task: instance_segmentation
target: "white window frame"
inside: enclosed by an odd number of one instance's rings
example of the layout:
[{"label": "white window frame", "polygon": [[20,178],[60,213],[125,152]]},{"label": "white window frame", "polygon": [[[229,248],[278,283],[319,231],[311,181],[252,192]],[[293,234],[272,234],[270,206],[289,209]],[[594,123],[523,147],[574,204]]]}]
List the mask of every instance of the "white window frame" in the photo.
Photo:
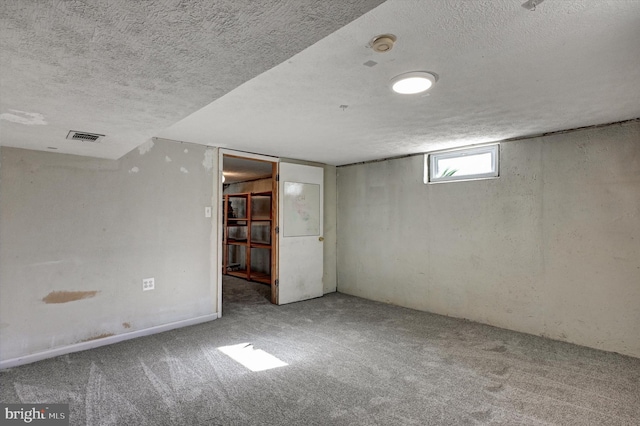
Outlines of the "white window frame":
[{"label": "white window frame", "polygon": [[[424,155],[424,183],[436,183],[487,179],[491,179],[499,177],[499,160],[500,144],[492,144],[479,147],[465,148],[429,153]],[[492,171],[485,173],[457,176],[451,176],[435,177],[433,172],[435,171],[438,160],[451,158],[462,157],[472,155],[484,154],[485,153],[491,153]]]}]

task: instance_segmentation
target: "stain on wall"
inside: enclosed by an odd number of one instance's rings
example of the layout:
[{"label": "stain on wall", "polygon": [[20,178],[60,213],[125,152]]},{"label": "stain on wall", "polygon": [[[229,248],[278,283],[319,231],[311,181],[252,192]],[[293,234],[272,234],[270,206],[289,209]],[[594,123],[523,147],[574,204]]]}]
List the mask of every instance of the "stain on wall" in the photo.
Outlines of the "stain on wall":
[{"label": "stain on wall", "polygon": [[122,325],[123,327],[129,329],[127,328],[131,328],[131,324],[129,322],[126,322],[122,323]]},{"label": "stain on wall", "polygon": [[[203,209],[219,197],[213,193],[213,177],[217,171],[217,160],[210,172],[201,166],[206,147],[193,145],[184,153],[184,144],[162,140],[142,157],[137,149],[116,161],[12,148],[0,146],[0,323],[11,324],[0,329],[0,362],[69,345],[103,332],[128,333],[215,313],[216,281],[211,275],[212,259],[217,259],[217,248],[211,242],[218,229],[213,227],[216,218],[204,218]],[[141,279],[148,276],[167,284],[151,292],[141,292]],[[187,167],[189,174],[180,174],[179,166]],[[141,170],[136,174],[128,174],[134,166]],[[123,327],[123,321],[132,325],[130,329]],[[170,164],[165,161],[166,155],[174,160]]]},{"label": "stain on wall", "polygon": [[52,291],[46,296],[41,300],[48,304],[54,304],[65,303],[85,299],[94,297],[99,291]]},{"label": "stain on wall", "polygon": [[83,340],[80,342],[86,342],[101,339],[113,336],[115,335],[112,333],[104,333],[97,335]]},{"label": "stain on wall", "polygon": [[0,114],[0,120],[5,120],[10,122],[22,124],[27,125],[44,125],[48,124],[45,120],[43,115],[39,113],[28,112],[17,110],[10,110],[13,113],[4,113]]},{"label": "stain on wall", "polygon": [[149,140],[139,146],[138,147],[138,148],[140,155],[143,155],[150,151],[153,148],[154,144],[153,140]]},{"label": "stain on wall", "polygon": [[206,170],[211,170],[213,167],[214,155],[214,151],[210,148],[206,150],[204,154],[204,158],[202,163],[203,165]]}]

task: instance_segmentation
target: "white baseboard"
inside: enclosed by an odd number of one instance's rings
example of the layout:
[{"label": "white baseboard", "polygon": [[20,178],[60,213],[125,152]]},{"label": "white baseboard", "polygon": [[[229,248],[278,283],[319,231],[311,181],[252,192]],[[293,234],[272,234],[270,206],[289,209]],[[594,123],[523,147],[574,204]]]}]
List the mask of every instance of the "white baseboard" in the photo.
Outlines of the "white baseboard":
[{"label": "white baseboard", "polygon": [[210,321],[218,318],[218,313],[212,314],[143,329],[126,333],[111,336],[96,340],[93,340],[56,348],[33,354],[11,359],[0,361],[0,370],[6,369],[47,359],[71,353],[87,350],[136,338],[146,336]]}]

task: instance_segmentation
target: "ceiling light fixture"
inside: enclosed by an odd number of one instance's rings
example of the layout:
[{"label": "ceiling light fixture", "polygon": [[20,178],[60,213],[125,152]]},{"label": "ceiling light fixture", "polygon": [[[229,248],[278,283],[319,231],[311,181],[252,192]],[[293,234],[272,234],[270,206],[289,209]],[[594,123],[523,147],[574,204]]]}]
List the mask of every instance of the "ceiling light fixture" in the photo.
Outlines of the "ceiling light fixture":
[{"label": "ceiling light fixture", "polygon": [[437,80],[436,75],[432,73],[423,71],[415,71],[402,74],[392,78],[390,84],[393,91],[400,94],[415,94],[424,92],[430,89]]}]

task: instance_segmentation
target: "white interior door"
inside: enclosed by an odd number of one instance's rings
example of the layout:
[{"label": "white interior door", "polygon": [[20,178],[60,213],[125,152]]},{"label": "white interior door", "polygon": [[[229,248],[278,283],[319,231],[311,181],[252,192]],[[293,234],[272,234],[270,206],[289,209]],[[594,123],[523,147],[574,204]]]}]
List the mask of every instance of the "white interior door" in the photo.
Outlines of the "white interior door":
[{"label": "white interior door", "polygon": [[284,304],[323,296],[323,169],[318,167],[279,162],[279,195],[278,199],[279,233],[279,240],[278,304]]}]

